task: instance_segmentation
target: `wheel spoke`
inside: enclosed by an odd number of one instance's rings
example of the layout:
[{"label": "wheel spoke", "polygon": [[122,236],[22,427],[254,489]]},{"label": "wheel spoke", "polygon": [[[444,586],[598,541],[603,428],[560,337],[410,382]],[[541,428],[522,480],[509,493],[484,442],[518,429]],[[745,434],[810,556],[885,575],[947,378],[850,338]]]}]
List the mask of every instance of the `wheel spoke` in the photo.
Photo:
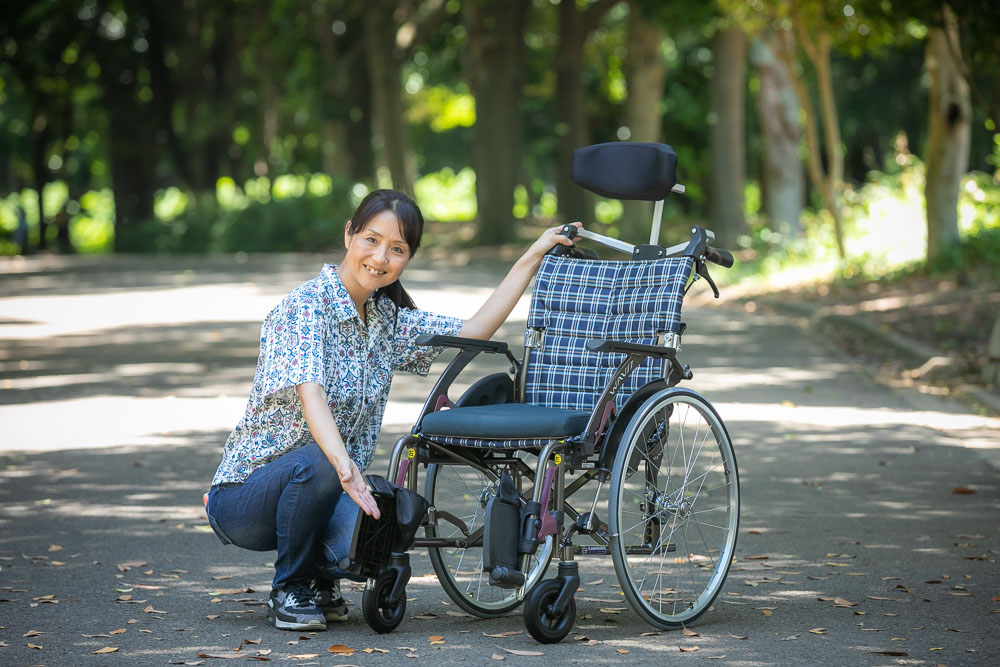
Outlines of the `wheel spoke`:
[{"label": "wheel spoke", "polygon": [[[669,389],[650,411],[640,411],[627,428],[612,476],[611,520],[614,535],[612,554],[623,591],[643,618],[664,629],[691,622],[707,609],[722,586],[732,558],[738,517],[738,489],[731,445],[718,418],[696,393]],[[628,547],[637,543],[648,544],[649,552],[629,553]],[[645,484],[634,476],[645,466]],[[649,522],[656,522],[651,536]]]}]

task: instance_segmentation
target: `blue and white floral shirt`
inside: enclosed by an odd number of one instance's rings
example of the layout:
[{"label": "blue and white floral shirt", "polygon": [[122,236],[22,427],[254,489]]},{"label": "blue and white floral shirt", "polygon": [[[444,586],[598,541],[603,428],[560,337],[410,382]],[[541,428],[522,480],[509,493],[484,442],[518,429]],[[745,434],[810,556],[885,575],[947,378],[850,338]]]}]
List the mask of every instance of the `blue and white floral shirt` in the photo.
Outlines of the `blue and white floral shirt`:
[{"label": "blue and white floral shirt", "polygon": [[325,265],[317,277],[295,288],[267,317],[262,326],[258,362],[245,415],[231,433],[224,448],[223,458],[211,484],[242,483],[253,471],[289,451],[313,441],[295,387],[308,381],[325,387],[329,405],[351,458],[363,472],[373,459],[394,370],[426,375],[433,360],[443,349],[418,346],[415,339],[424,334],[458,335],[463,320],[407,308],[398,308],[398,323],[394,304],[384,295],[377,304],[372,298],[365,303],[367,326],[363,325],[352,299],[339,279],[335,266]]}]

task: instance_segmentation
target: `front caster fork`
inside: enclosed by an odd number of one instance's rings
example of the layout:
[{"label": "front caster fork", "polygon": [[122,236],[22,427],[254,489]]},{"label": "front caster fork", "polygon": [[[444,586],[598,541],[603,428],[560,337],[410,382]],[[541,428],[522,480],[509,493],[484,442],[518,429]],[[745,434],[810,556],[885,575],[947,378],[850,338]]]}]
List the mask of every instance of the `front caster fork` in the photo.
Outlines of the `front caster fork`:
[{"label": "front caster fork", "polygon": [[362,609],[365,620],[372,629],[380,633],[392,632],[401,622],[405,614],[406,604],[405,587],[410,577],[411,572],[408,553],[393,553],[388,566],[380,572],[374,580],[369,580],[362,598]]},{"label": "front caster fork", "polygon": [[546,608],[545,612],[555,617],[562,616],[566,611],[570,602],[573,598],[580,584],[579,570],[577,562],[572,561],[568,562],[560,562],[556,579],[561,582],[561,588],[557,598]]},{"label": "front caster fork", "polygon": [[577,563],[570,561],[564,561],[559,564],[558,574],[554,579],[544,581],[532,588],[525,600],[524,613],[525,624],[531,636],[537,641],[544,644],[559,643],[570,631],[575,621],[576,605],[574,597],[580,582]]}]

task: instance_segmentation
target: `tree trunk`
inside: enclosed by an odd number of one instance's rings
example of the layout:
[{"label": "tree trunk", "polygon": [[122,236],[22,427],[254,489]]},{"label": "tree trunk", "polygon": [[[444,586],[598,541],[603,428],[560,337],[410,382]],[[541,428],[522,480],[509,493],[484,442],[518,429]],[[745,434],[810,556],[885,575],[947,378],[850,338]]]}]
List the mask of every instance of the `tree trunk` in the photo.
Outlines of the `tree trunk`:
[{"label": "tree trunk", "polygon": [[982,371],[982,378],[984,383],[988,386],[995,386],[1000,387],[1000,312],[994,319],[994,321],[991,334],[987,350],[987,359]]},{"label": "tree trunk", "polygon": [[[829,170],[829,164],[824,168],[821,161],[822,156],[815,112],[810,97],[808,87],[802,74],[796,69],[794,51],[789,39],[777,42],[781,45],[780,56],[791,74],[805,123],[807,154],[807,172],[812,185],[820,192],[827,210],[831,217],[839,256],[842,260],[847,258],[843,237],[839,199],[839,191]],[[830,36],[824,32],[817,35],[809,35],[800,20],[793,20],[797,35],[802,47],[822,80],[821,68],[826,74],[826,82],[820,81],[821,90],[826,87],[826,92],[820,97],[833,103],[832,84],[829,79]],[[835,104],[830,107],[830,115],[823,122],[837,124]],[[837,146],[827,145],[828,153],[840,152],[839,141]],[[830,164],[835,164],[836,158],[830,157]],[[833,133],[826,132],[828,142]]]},{"label": "tree trunk", "polygon": [[522,158],[522,126],[519,106],[523,47],[522,34],[531,0],[485,0],[466,7],[469,39],[469,77],[476,100],[475,144],[473,148],[473,157],[476,173],[477,215],[478,223],[475,241],[481,245],[493,245],[516,240],[513,213],[513,197]]},{"label": "tree trunk", "polygon": [[714,73],[710,90],[710,126],[711,168],[710,221],[720,247],[731,248],[736,246],[737,237],[745,231],[746,223],[743,212],[743,190],[746,178],[744,125],[745,121],[746,61],[747,42],[745,33],[737,26],[716,31],[713,42]]},{"label": "tree trunk", "polygon": [[[633,7],[629,16],[627,43],[626,78],[628,93],[623,114],[625,126],[629,129],[631,142],[660,142],[662,138],[662,117],[661,104],[666,76],[666,66],[660,49],[664,34],[662,29],[642,16],[638,8]],[[648,243],[653,206],[649,201],[623,201],[624,212],[621,226],[622,238],[634,243]]]},{"label": "tree trunk", "polygon": [[799,116],[799,107],[790,73],[784,63],[776,57],[775,40],[783,38],[781,34],[771,32],[752,41],[750,50],[751,58],[757,69],[760,87],[757,97],[757,110],[765,145],[763,175],[764,210],[772,229],[786,235],[797,237],[803,233],[800,217],[803,206],[804,176],[798,150],[802,132]]},{"label": "tree trunk", "polygon": [[401,65],[395,54],[396,45],[395,0],[369,0],[363,17],[365,57],[371,81],[373,119],[373,141],[379,160],[379,166],[389,169],[393,188],[412,194],[415,171],[409,149],[409,143],[404,123],[402,94]]},{"label": "tree trunk", "polygon": [[590,144],[586,110],[586,89],[583,79],[583,49],[587,34],[584,28],[582,14],[576,9],[575,2],[567,1],[559,4],[559,45],[556,57],[556,123],[555,132],[558,138],[556,190],[558,198],[559,217],[563,222],[576,221],[589,222],[591,216],[587,214],[587,200],[585,191],[570,180],[570,169],[573,150]]},{"label": "tree trunk", "polygon": [[961,72],[961,64],[954,55],[960,53],[956,20],[951,10],[946,5],[943,10],[945,28],[932,28],[929,33],[926,56],[926,65],[930,78],[929,134],[926,161],[926,175],[925,190],[927,230],[927,261],[933,261],[959,241],[957,206],[961,179],[968,166],[971,129],[971,107],[969,87]]},{"label": "tree trunk", "polygon": [[578,9],[575,0],[565,0],[559,4],[559,42],[556,58],[556,104],[557,124],[555,129],[558,139],[556,183],[560,218],[565,222],[572,221],[590,222],[593,214],[593,196],[570,180],[572,150],[591,144],[586,109],[586,85],[583,79],[584,63],[584,46],[589,34],[598,24],[606,13],[618,0],[598,0],[582,11]]},{"label": "tree trunk", "polygon": [[39,226],[38,250],[44,250],[48,249],[48,222],[45,216],[43,202],[45,188],[49,181],[49,176],[46,155],[51,133],[48,116],[42,110],[37,110],[33,113],[31,152],[31,162],[34,179],[34,186],[37,193],[37,210]]},{"label": "tree trunk", "polygon": [[353,64],[350,58],[343,58],[338,54],[337,43],[331,27],[334,21],[334,13],[329,5],[324,5],[323,9],[322,20],[317,22],[315,28],[323,65],[320,69],[322,79],[319,86],[322,142],[321,149],[321,164],[324,172],[339,180],[349,180],[354,173],[352,156],[348,147],[349,129],[345,118],[337,111],[343,100],[348,98],[351,68]]}]

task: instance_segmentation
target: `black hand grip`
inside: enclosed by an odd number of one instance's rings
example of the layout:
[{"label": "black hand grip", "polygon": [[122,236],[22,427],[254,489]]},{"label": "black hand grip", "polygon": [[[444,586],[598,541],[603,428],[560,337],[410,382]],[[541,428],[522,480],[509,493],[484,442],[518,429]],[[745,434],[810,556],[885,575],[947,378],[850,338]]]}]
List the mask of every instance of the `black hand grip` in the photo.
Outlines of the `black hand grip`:
[{"label": "black hand grip", "polygon": [[706,259],[725,268],[731,268],[734,264],[734,256],[729,251],[718,249],[711,247],[706,247],[705,254]]},{"label": "black hand grip", "polygon": [[[576,238],[579,228],[575,225],[565,224],[558,233],[571,239]],[[568,254],[572,251],[571,247],[560,244],[556,244],[553,248],[548,251],[547,254],[557,256],[564,256]]]}]

